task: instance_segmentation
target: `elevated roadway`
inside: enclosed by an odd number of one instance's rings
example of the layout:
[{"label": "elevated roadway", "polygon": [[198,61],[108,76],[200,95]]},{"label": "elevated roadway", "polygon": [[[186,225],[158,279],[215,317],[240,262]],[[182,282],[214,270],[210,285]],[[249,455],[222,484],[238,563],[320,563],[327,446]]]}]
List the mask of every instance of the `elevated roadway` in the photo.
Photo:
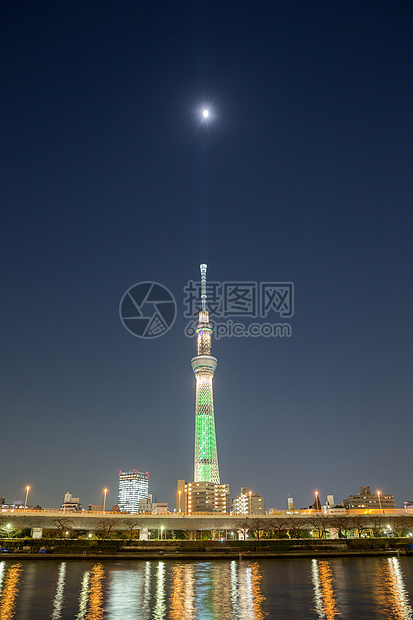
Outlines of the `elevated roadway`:
[{"label": "elevated roadway", "polygon": [[248,516],[238,515],[205,514],[191,515],[173,513],[165,515],[141,514],[136,515],[114,512],[64,512],[60,510],[44,510],[40,511],[8,509],[0,509],[0,526],[3,531],[8,522],[13,529],[41,528],[46,529],[57,529],[65,527],[72,530],[84,530],[92,532],[110,524],[111,529],[124,531],[137,530],[187,530],[192,531],[209,530],[232,531],[251,528],[289,529],[299,524],[302,529],[317,529],[322,518],[323,528],[334,528],[343,517],[353,517],[354,524],[362,516],[364,527],[377,527],[378,520],[409,516],[409,526],[413,528],[413,511],[399,510],[355,510],[323,512],[309,511],[282,512],[269,515],[252,515]]}]

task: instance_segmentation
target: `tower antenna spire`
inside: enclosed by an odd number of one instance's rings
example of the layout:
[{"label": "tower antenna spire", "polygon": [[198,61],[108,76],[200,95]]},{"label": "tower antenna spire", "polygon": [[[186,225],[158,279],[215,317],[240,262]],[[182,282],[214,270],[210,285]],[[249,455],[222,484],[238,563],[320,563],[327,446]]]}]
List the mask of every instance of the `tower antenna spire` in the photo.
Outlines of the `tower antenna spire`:
[{"label": "tower antenna spire", "polygon": [[201,277],[201,308],[202,312],[207,310],[206,305],[206,278],[207,266],[206,264],[202,264],[200,265]]}]

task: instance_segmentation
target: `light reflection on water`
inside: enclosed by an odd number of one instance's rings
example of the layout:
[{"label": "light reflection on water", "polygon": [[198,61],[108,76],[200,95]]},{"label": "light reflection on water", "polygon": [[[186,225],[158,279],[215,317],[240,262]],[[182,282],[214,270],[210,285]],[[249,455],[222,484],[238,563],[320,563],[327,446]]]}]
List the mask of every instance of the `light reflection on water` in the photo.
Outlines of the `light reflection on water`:
[{"label": "light reflection on water", "polygon": [[90,577],[90,571],[86,570],[83,574],[80,593],[79,598],[79,610],[75,620],[85,620],[86,615],[87,611],[88,597]]},{"label": "light reflection on water", "polygon": [[217,618],[225,618],[236,620],[261,620],[266,616],[260,607],[264,598],[260,589],[261,576],[259,563],[247,564],[233,560],[228,563],[177,563],[172,570],[172,577],[169,619],[174,620],[213,620]]},{"label": "light reflection on water", "polygon": [[103,602],[102,582],[104,577],[104,568],[101,563],[97,563],[92,568],[90,577],[89,598],[89,606],[88,613],[85,620],[102,620],[104,611]]},{"label": "light reflection on water", "polygon": [[93,563],[88,561],[25,561],[17,563],[6,560],[0,563],[0,620],[37,620],[44,617],[59,620],[263,620],[270,617],[282,620],[299,618],[325,620],[413,620],[412,600],[413,592],[413,558],[374,558],[294,559],[251,561],[247,560],[189,561],[113,561]]},{"label": "light reflection on water", "polygon": [[172,586],[170,600],[170,616],[171,620],[181,620],[181,618],[195,618],[195,610],[194,591],[195,585],[194,564],[184,564],[178,563],[172,567]]},{"label": "light reflection on water", "polygon": [[5,561],[1,561],[0,564],[0,593],[1,593],[3,585],[4,576],[6,569],[6,563]]},{"label": "light reflection on water", "polygon": [[312,559],[312,576],[314,587],[314,595],[315,609],[319,619],[334,620],[340,613],[338,610],[334,592],[332,570],[331,572],[330,562],[325,560],[320,560]]},{"label": "light reflection on water", "polygon": [[141,613],[139,614],[140,605],[142,600],[144,585],[144,575],[142,571],[130,570],[116,570],[109,576],[108,593],[108,599],[106,609],[107,615],[114,620],[121,620],[125,618],[132,620],[136,618],[148,618]]},{"label": "light reflection on water", "polygon": [[143,601],[141,611],[142,615],[141,616],[141,620],[150,620],[150,600],[151,592],[150,594],[151,572],[151,562],[146,560],[145,567],[144,590]]},{"label": "light reflection on water", "polygon": [[262,593],[261,586],[262,574],[261,576],[260,566],[258,562],[254,562],[251,567],[251,583],[252,589],[253,611],[254,612],[251,617],[255,620],[262,620],[267,614],[263,612],[262,608],[262,604],[265,599]]},{"label": "light reflection on water", "polygon": [[156,583],[155,606],[153,616],[154,620],[163,620],[165,617],[166,606],[165,601],[165,562],[160,561],[157,568],[156,575]]},{"label": "light reflection on water", "polygon": [[389,608],[395,619],[400,620],[411,620],[413,617],[413,611],[410,605],[409,600],[404,582],[399,560],[394,557],[387,558],[383,561],[384,575],[384,582],[387,588],[388,599],[389,603]]},{"label": "light reflection on water", "polygon": [[19,562],[10,566],[5,573],[4,578],[4,583],[1,595],[0,610],[0,620],[9,620],[13,618],[18,594],[18,587],[22,566]]},{"label": "light reflection on water", "polygon": [[66,570],[66,562],[62,562],[59,569],[57,584],[56,588],[56,592],[53,603],[53,612],[51,616],[52,620],[58,620],[62,617],[61,612],[62,607],[64,598],[64,589]]}]

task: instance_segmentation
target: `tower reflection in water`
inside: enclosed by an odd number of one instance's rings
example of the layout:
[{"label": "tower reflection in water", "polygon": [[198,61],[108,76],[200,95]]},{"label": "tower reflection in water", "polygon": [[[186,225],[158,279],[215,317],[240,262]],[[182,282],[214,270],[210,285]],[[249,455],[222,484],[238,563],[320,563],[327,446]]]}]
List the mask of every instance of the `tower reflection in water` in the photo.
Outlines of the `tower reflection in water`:
[{"label": "tower reflection in water", "polygon": [[18,591],[18,586],[22,569],[22,565],[19,563],[13,564],[6,570],[3,562],[2,565],[2,576],[4,576],[2,584],[0,611],[0,616],[1,620],[10,620],[13,618],[17,598],[19,590]]},{"label": "tower reflection in water", "polygon": [[238,620],[263,620],[266,615],[262,609],[263,596],[261,590],[261,575],[259,563],[245,564],[232,561],[228,563],[216,564],[204,563],[190,564],[180,563],[175,565],[172,570],[172,578],[170,602],[170,620],[191,620],[195,619],[210,620],[222,617]]},{"label": "tower reflection in water", "polygon": [[320,619],[333,620],[340,615],[337,606],[334,593],[332,572],[329,561],[312,559],[312,574],[314,594],[315,609]]}]

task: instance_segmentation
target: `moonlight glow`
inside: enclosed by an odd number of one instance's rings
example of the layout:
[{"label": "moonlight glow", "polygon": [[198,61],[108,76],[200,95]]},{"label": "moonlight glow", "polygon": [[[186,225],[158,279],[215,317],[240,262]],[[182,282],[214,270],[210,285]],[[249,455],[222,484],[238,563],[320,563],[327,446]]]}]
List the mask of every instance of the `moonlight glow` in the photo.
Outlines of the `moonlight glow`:
[{"label": "moonlight glow", "polygon": [[202,112],[203,118],[205,119],[209,117],[209,113],[210,114],[208,109],[204,109]]}]

